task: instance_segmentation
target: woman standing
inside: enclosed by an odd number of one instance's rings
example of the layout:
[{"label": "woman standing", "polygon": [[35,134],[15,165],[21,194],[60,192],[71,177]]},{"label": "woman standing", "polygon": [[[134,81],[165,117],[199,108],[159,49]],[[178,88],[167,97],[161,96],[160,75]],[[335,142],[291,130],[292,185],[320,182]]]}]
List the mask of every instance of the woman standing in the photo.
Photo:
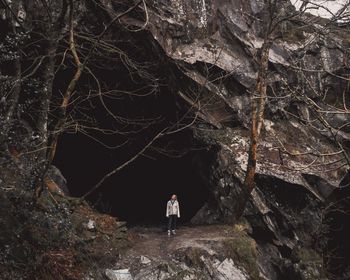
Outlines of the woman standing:
[{"label": "woman standing", "polygon": [[179,204],[177,200],[177,197],[174,193],[171,197],[171,198],[167,203],[166,212],[166,216],[168,219],[168,236],[172,235],[171,234],[175,235],[177,233],[175,232],[176,226],[177,218],[180,218],[180,211]]}]

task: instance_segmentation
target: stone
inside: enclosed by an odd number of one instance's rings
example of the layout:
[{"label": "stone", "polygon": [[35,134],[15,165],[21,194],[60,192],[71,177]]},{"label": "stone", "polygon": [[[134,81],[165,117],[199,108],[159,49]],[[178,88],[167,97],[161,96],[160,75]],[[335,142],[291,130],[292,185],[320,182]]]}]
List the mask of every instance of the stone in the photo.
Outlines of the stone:
[{"label": "stone", "polygon": [[141,264],[145,265],[149,265],[151,262],[151,261],[148,257],[144,256],[141,256],[140,259]]},{"label": "stone", "polygon": [[130,272],[129,273],[129,269],[120,269],[118,270],[106,269],[105,274],[109,280],[133,280],[133,278]]},{"label": "stone", "polygon": [[95,229],[96,225],[96,222],[90,219],[89,220],[86,226],[87,228],[87,229],[91,230]]}]

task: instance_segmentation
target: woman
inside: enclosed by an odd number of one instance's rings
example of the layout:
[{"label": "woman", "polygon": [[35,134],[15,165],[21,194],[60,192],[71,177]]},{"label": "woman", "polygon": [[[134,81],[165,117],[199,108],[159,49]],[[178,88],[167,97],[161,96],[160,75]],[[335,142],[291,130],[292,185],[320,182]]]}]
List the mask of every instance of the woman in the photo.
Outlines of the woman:
[{"label": "woman", "polygon": [[166,212],[166,216],[168,219],[168,236],[172,235],[171,234],[175,235],[176,234],[175,230],[176,228],[176,224],[177,218],[180,218],[180,211],[179,204],[177,200],[177,197],[174,193],[171,197],[171,198],[167,203]]}]

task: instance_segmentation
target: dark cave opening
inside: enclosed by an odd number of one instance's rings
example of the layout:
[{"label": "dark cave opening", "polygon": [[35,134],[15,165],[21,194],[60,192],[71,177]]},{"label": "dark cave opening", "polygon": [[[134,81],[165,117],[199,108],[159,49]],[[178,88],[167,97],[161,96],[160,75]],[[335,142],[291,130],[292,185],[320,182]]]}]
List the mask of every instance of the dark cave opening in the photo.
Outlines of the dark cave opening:
[{"label": "dark cave opening", "polygon": [[[111,214],[121,220],[127,221],[128,225],[161,225],[166,223],[165,211],[167,201],[172,194],[177,194],[180,205],[181,215],[180,224],[189,223],[191,219],[204,204],[211,199],[211,194],[198,171],[198,165],[208,151],[201,149],[193,149],[189,148],[186,152],[175,157],[156,153],[140,157],[104,183],[102,187],[88,197],[88,201],[99,211]],[[121,158],[127,154],[127,149],[116,151],[107,150],[91,139],[81,134],[66,134],[61,139],[54,164],[60,169],[67,180],[68,187],[71,195],[79,197],[84,194],[91,188],[108,172],[122,162]],[[189,133],[185,132],[176,136],[175,143],[190,140]],[[184,142],[178,144],[183,146]]]},{"label": "dark cave opening", "polygon": [[[177,65],[170,63],[162,50],[147,33],[127,34],[118,31],[127,44],[120,44],[120,48],[124,50],[137,69],[130,70],[130,65],[121,62],[118,54],[113,62],[110,58],[106,61],[104,56],[96,56],[90,66],[105,91],[103,95],[95,95],[82,105],[75,106],[70,113],[73,119],[82,122],[82,133],[74,131],[75,127],[69,129],[60,138],[54,164],[60,169],[67,180],[67,185],[72,196],[80,197],[92,188],[104,175],[134,156],[159,132],[164,130],[171,131],[170,135],[157,140],[146,152],[121,171],[105,181],[99,189],[87,198],[100,211],[111,214],[132,225],[165,223],[165,207],[168,200],[173,193],[178,195],[181,211],[181,223],[187,223],[205,203],[212,200],[211,194],[201,172],[199,167],[211,163],[201,160],[211,154],[201,147],[194,139],[191,127],[195,120],[200,123],[195,108],[178,95],[178,91],[191,85],[191,92],[200,92],[195,84],[180,72]],[[81,93],[90,96],[90,92],[94,93],[95,80],[88,73],[81,77],[79,84]],[[56,78],[57,93],[62,83],[72,73],[63,70]],[[107,148],[102,145],[113,146],[123,145],[119,148]],[[94,129],[85,129],[84,125],[94,127]],[[101,128],[106,130],[101,134]]]}]

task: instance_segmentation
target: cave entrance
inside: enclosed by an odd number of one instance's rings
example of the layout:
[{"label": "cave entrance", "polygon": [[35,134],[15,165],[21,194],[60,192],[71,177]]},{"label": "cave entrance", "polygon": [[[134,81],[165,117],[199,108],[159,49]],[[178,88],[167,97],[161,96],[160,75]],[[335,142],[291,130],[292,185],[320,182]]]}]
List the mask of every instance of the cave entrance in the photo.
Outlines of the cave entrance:
[{"label": "cave entrance", "polygon": [[[110,214],[128,222],[129,225],[157,225],[166,223],[165,213],[167,201],[172,194],[177,194],[181,209],[181,224],[188,223],[201,207],[210,199],[211,195],[204,180],[200,174],[198,166],[202,165],[203,154],[209,153],[202,149],[193,149],[178,157],[157,154],[157,156],[147,157],[142,156],[105,182],[102,187],[89,196],[88,200],[100,211]],[[69,190],[73,196],[80,196],[85,193],[109,171],[116,166],[117,159],[119,154],[104,149],[97,143],[82,135],[68,135],[62,136],[54,164],[60,169],[67,180]]]},{"label": "cave entrance", "polygon": [[204,204],[207,200],[209,195],[202,180],[197,176],[193,161],[196,153],[192,152],[184,156],[177,158],[162,157],[155,159],[141,158],[117,175],[113,183],[106,186],[102,194],[102,200],[109,203],[111,208],[111,213],[127,221],[132,224],[157,224],[164,221],[166,202],[172,194],[177,194],[181,209],[181,221],[188,222]]}]

